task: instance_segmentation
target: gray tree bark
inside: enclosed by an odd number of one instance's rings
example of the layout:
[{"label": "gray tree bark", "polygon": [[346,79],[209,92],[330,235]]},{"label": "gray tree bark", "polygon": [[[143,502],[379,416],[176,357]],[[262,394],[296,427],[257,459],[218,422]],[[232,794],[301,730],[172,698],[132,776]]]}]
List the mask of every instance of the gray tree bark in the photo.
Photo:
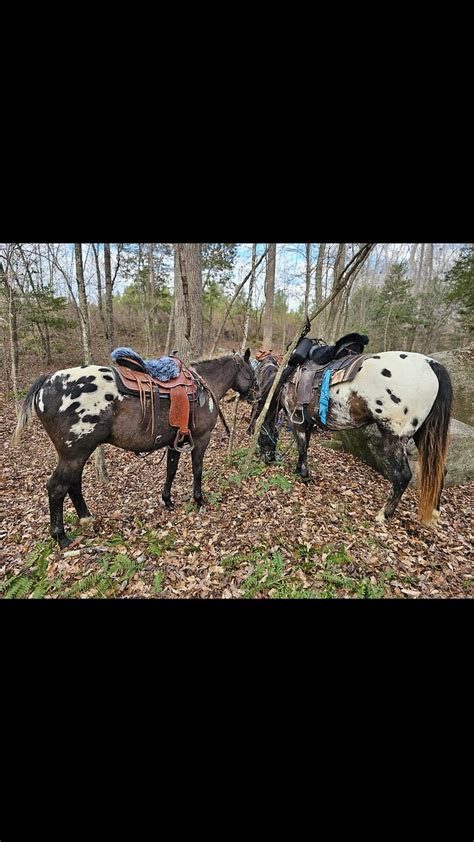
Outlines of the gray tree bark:
[{"label": "gray tree bark", "polygon": [[100,265],[99,260],[99,252],[100,244],[92,243],[92,247],[94,255],[95,263],[96,267],[97,283],[98,309],[100,318],[104,323],[103,299],[102,296],[102,282]]},{"label": "gray tree bark", "polygon": [[84,364],[90,364],[93,362],[91,337],[87,298],[85,286],[84,275],[82,252],[82,243],[75,243],[75,254],[76,276],[78,291],[80,322],[83,350]]},{"label": "gray tree bark", "polygon": [[309,298],[311,282],[311,250],[312,244],[307,242],[305,251],[306,257],[306,278],[305,291],[304,310],[306,317],[309,313]]},{"label": "gray tree bark", "polygon": [[105,328],[107,341],[109,350],[113,350],[114,346],[114,334],[113,311],[113,288],[111,268],[111,258],[110,243],[104,243],[104,256],[105,278]]},{"label": "gray tree bark", "polygon": [[188,363],[201,355],[203,350],[202,280],[201,249],[200,243],[174,243],[175,256],[175,342],[179,358]]},{"label": "gray tree bark", "polygon": [[[273,337],[273,314],[275,286],[276,264],[276,244],[268,244],[268,248],[265,283],[265,306],[263,318],[263,348],[272,349]],[[252,265],[253,269],[252,276],[252,283],[254,283],[255,277],[255,261],[252,257]]]},{"label": "gray tree bark", "polygon": [[[78,290],[79,307],[81,322],[81,332],[83,344],[83,353],[84,363],[88,365],[93,363],[92,349],[88,305],[84,277],[84,273],[82,255],[82,244],[76,242],[75,247],[75,253],[76,275]],[[98,478],[104,483],[107,479],[107,473],[105,463],[104,455],[102,447],[98,447],[94,452],[95,467]]]},{"label": "gray tree bark", "polygon": [[11,367],[12,386],[13,390],[16,412],[18,412],[19,399],[18,390],[18,370],[19,360],[18,337],[17,312],[16,301],[13,286],[9,283],[7,274],[8,266],[6,271],[0,261],[0,278],[5,289],[8,305],[8,315]]}]

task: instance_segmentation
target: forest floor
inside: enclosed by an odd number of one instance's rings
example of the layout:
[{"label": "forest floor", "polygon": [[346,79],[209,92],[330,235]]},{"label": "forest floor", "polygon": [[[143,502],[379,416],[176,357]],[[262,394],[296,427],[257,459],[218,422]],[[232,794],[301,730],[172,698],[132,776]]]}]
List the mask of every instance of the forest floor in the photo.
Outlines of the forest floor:
[{"label": "forest floor", "polygon": [[[375,523],[375,516],[388,496],[389,482],[351,455],[327,448],[324,436],[312,438],[309,455],[312,481],[306,486],[295,477],[296,451],[291,433],[282,431],[280,447],[284,455],[282,463],[269,468],[256,461],[249,477],[243,477],[242,468],[250,438],[244,433],[250,407],[241,403],[236,445],[239,449],[230,464],[226,461],[227,439],[219,421],[204,460],[203,491],[209,503],[199,512],[192,503],[191,457],[183,454],[173,488],[174,511],[168,512],[160,500],[167,466],[161,450],[143,459],[107,445],[104,449],[109,478],[105,486],[96,478],[93,458],[85,465],[83,494],[96,519],[92,524],[81,528],[68,497],[65,504],[66,528],[74,543],[63,552],[49,539],[49,515],[45,483],[57,463],[55,449],[37,419],[18,448],[9,442],[15,425],[13,403],[0,394],[1,461],[0,470],[0,597],[9,598],[398,598],[472,598],[474,594],[474,563],[471,540],[473,485],[445,489],[437,529],[421,526],[417,520],[418,493],[407,490],[387,528]],[[230,424],[232,404],[221,403]]]}]

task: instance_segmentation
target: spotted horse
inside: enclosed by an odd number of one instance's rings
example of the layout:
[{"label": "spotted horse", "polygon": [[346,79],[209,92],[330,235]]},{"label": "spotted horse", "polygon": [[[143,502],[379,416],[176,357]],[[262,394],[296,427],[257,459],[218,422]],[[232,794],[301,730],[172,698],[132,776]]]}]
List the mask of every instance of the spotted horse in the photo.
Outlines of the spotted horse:
[{"label": "spotted horse", "polygon": [[[63,505],[68,493],[81,522],[86,522],[92,517],[82,494],[82,474],[85,463],[99,445],[108,444],[137,453],[144,453],[167,447],[167,478],[161,495],[166,508],[172,508],[171,489],[181,454],[175,447],[177,428],[169,423],[169,401],[158,400],[154,429],[150,429],[148,413],[144,414],[141,398],[120,392],[114,367],[90,365],[57,371],[39,377],[28,391],[22,406],[13,440],[14,445],[20,443],[22,435],[34,416],[38,417],[58,452],[59,460],[56,468],[46,485],[49,499],[50,532],[62,549],[70,543],[64,531]],[[193,363],[192,368],[199,381],[198,395],[189,424],[194,446],[191,454],[194,483],[194,500],[199,507],[205,503],[201,486],[204,455],[219,415],[218,402],[230,388],[234,390],[244,399],[255,400],[256,382],[254,372],[249,362],[250,352],[248,348],[244,355],[234,354],[211,360]]]},{"label": "spotted horse", "polygon": [[[420,495],[419,518],[422,523],[435,523],[439,516],[440,502],[446,471],[446,452],[453,393],[449,373],[440,363],[422,354],[399,351],[390,351],[372,355],[364,354],[348,357],[347,361],[352,370],[352,379],[345,380],[332,371],[325,409],[320,395],[325,371],[340,367],[340,361],[323,366],[312,363],[304,364],[309,369],[313,368],[313,380],[306,401],[301,401],[295,376],[285,383],[268,411],[260,441],[262,456],[267,463],[274,461],[278,431],[276,420],[281,405],[293,428],[299,455],[296,471],[303,481],[309,481],[310,475],[307,462],[307,452],[312,432],[317,429],[334,431],[360,428],[375,423],[381,433],[385,471],[392,483],[392,489],[385,507],[375,517],[382,524],[392,516],[412,476],[407,457],[407,443],[413,438],[419,452],[419,479]],[[298,415],[302,403],[303,415]]]}]

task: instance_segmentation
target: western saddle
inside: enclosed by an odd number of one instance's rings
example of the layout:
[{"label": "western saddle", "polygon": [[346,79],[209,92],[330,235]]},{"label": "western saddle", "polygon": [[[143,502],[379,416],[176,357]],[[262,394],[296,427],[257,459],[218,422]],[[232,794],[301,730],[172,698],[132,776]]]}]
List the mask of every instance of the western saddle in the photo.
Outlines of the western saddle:
[{"label": "western saddle", "polygon": [[140,369],[135,359],[125,356],[120,356],[120,363],[115,363],[112,367],[115,371],[117,385],[121,393],[139,398],[143,417],[146,418],[148,401],[151,409],[148,429],[151,435],[156,435],[155,423],[159,399],[170,399],[169,420],[169,426],[178,428],[174,442],[173,448],[179,452],[190,452],[195,448],[191,432],[189,428],[190,402],[197,401],[198,391],[198,383],[202,382],[200,376],[192,369],[185,368],[181,360],[176,357],[172,357],[179,369],[179,375],[172,379],[163,381],[151,376],[145,369]]},{"label": "western saddle", "polygon": [[[311,402],[313,390],[320,389],[326,372],[330,371],[330,379],[327,387],[341,383],[352,381],[360,369],[364,360],[373,355],[367,354],[357,354],[330,361],[325,365],[319,365],[311,360],[306,361],[303,365],[298,367],[293,375],[289,379],[296,387],[296,405],[289,422],[300,424],[309,419],[305,415],[305,407]],[[317,422],[317,418],[311,418],[310,421]]]}]

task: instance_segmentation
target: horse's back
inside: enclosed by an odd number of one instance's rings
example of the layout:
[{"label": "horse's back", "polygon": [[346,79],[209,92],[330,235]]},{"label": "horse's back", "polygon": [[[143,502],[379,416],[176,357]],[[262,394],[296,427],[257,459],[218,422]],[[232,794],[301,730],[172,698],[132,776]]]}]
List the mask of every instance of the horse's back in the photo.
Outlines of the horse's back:
[{"label": "horse's back", "polygon": [[331,389],[331,398],[337,398],[335,391],[339,390],[339,399],[346,398],[354,391],[366,401],[374,419],[384,423],[398,436],[412,436],[426,419],[437,397],[439,386],[439,381],[430,364],[433,360],[425,355],[406,351],[388,351],[370,356],[362,362],[361,367],[352,382],[341,384]]}]

